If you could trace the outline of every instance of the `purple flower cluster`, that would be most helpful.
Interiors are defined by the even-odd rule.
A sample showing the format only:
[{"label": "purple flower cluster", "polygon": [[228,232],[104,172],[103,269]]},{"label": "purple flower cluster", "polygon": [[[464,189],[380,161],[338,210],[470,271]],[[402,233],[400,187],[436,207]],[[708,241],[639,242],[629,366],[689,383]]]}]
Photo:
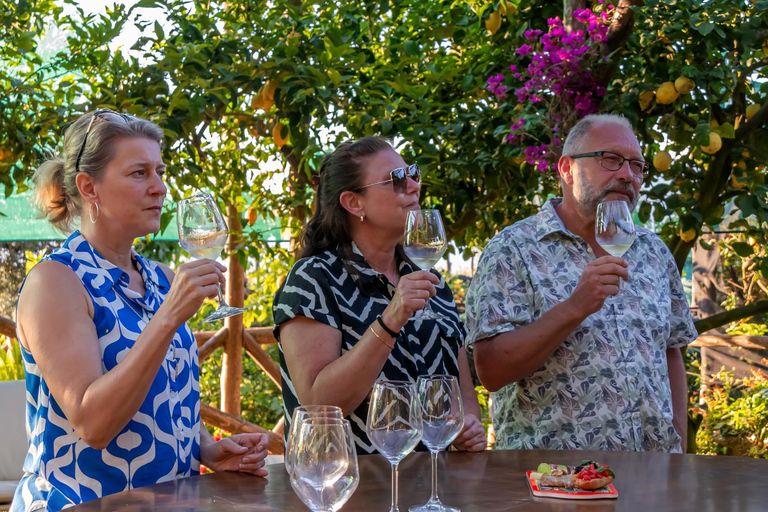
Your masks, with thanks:
[{"label": "purple flower cluster", "polygon": [[[538,145],[529,146],[524,151],[525,160],[542,172],[556,167],[561,145],[559,135],[584,116],[596,112],[605,93],[605,88],[597,84],[591,68],[601,61],[600,46],[606,39],[608,29],[609,11],[598,7],[600,14],[587,9],[574,11],[573,18],[584,26],[585,30],[566,31],[560,18],[548,19],[548,30],[545,34],[540,30],[528,30],[524,32],[525,41],[514,53],[515,62],[510,67],[511,78],[508,86],[503,84],[508,78],[498,73],[487,80],[487,89],[502,102],[506,101],[510,87],[514,89],[514,97],[529,114],[527,127],[525,117],[516,120],[510,127],[507,140],[511,143],[538,141]],[[542,143],[544,138],[530,136],[534,132],[546,135],[550,142]]]}]

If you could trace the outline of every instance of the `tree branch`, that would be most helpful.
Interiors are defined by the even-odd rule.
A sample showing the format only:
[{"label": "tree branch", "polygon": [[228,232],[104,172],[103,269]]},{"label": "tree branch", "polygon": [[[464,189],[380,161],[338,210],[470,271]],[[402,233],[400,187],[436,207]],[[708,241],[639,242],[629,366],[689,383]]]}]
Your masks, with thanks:
[{"label": "tree branch", "polygon": [[713,315],[695,322],[694,323],[698,333],[702,334],[710,330],[735,321],[768,312],[768,300],[761,300],[748,305]]},{"label": "tree branch", "polygon": [[10,338],[16,338],[16,328],[15,323],[11,320],[4,317],[0,316],[0,334]]},{"label": "tree branch", "polygon": [[768,59],[765,59],[754,62],[743,70],[741,75],[738,80],[735,89],[737,90],[746,83],[746,81],[752,72],[764,66],[768,65]]},{"label": "tree branch", "polygon": [[768,103],[765,103],[755,115],[745,123],[741,124],[735,132],[734,141],[739,141],[744,139],[750,132],[768,122]]},{"label": "tree branch", "polygon": [[609,62],[599,68],[595,74],[596,82],[601,85],[607,86],[611,78],[618,67],[620,52],[616,51],[624,48],[632,32],[634,25],[634,12],[631,7],[643,5],[643,0],[619,0],[616,6],[614,15],[609,28],[606,39],[600,50],[601,56],[606,57],[612,56]]},{"label": "tree branch", "polygon": [[695,129],[697,125],[696,121],[686,114],[685,113],[678,110],[674,110],[674,113],[676,117],[677,117],[691,127]]}]

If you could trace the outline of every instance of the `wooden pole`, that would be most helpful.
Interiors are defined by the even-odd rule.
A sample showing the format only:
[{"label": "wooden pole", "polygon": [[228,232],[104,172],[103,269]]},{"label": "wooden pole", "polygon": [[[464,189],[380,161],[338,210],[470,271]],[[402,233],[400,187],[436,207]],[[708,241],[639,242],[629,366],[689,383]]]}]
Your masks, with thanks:
[{"label": "wooden pole", "polygon": [[[225,325],[229,333],[224,344],[224,353],[222,361],[221,403],[223,411],[234,416],[240,417],[240,388],[243,365],[242,359],[243,315],[237,315],[225,319]],[[227,207],[228,221],[230,233],[228,241],[229,263],[227,274],[227,287],[226,302],[233,307],[242,307],[244,302],[244,270],[239,261],[236,251],[242,239],[242,227],[239,215],[235,206],[231,205]]]},{"label": "wooden pole", "polygon": [[6,336],[10,338],[16,338],[16,328],[15,323],[11,320],[4,317],[0,316],[0,334]]},{"label": "wooden pole", "polygon": [[198,343],[199,359],[201,363],[217,349],[225,344],[228,334],[228,329],[225,327],[206,339],[196,337]]}]

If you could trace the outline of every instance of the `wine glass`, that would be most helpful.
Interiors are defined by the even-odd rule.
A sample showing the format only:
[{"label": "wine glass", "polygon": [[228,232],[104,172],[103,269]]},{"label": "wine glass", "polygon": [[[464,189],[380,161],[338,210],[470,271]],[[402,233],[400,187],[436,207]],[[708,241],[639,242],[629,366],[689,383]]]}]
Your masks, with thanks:
[{"label": "wine glass", "polygon": [[[636,237],[635,227],[628,204],[622,200],[600,202],[597,207],[595,225],[596,240],[604,250],[613,256],[620,257],[630,248]],[[623,289],[623,282],[619,280],[619,290]]]},{"label": "wine glass", "polygon": [[392,498],[390,512],[399,512],[398,504],[399,500],[398,489],[398,469],[400,461],[417,446],[420,438],[420,426],[417,409],[416,398],[416,391],[413,383],[404,381],[380,381],[375,384],[372,391],[366,425],[366,432],[371,442],[376,448],[390,463],[392,467]]},{"label": "wine glass", "polygon": [[292,487],[302,501],[314,512],[334,512],[340,509],[354,492],[359,482],[359,475],[357,455],[349,421],[336,418],[313,417],[301,420],[291,457],[290,483]]},{"label": "wine glass", "polygon": [[455,376],[439,375],[419,376],[416,384],[417,392],[417,412],[421,422],[422,436],[422,441],[431,453],[432,471],[431,496],[428,502],[423,505],[410,507],[408,512],[459,512],[459,509],[446,506],[439,500],[437,492],[437,458],[439,451],[447,448],[460,433],[464,425],[464,415],[461,394],[458,380]]},{"label": "wine glass", "polygon": [[[422,270],[430,270],[445,253],[447,246],[447,239],[439,210],[422,210],[408,211],[405,228],[404,251],[410,260]],[[427,299],[424,308],[416,313],[413,317],[414,320],[429,320],[443,318],[442,314],[437,316],[432,310]]]},{"label": "wine glass", "polygon": [[[212,196],[208,194],[200,194],[180,201],[177,207],[177,217],[179,240],[181,246],[193,257],[197,259],[207,258],[215,260],[224,248],[228,237],[228,229],[223,216]],[[245,312],[246,308],[237,308],[227,305],[222,296],[221,287],[217,285],[218,289],[219,305],[216,311],[202,321],[208,323]]]},{"label": "wine glass", "polygon": [[298,435],[299,426],[304,419],[309,418],[333,418],[343,420],[343,415],[342,411],[339,407],[330,405],[308,405],[296,407],[292,413],[290,430],[286,445],[284,463],[289,475],[291,471],[291,457],[295,441]]}]

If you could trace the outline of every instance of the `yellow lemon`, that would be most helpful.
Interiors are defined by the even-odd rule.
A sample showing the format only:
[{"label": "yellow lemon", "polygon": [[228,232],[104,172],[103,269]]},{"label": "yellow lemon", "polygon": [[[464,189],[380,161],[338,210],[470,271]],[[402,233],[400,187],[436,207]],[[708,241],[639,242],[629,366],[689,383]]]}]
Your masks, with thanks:
[{"label": "yellow lemon", "polygon": [[261,88],[254,96],[252,100],[251,105],[254,110],[262,109],[266,111],[269,111],[274,103],[273,99],[266,97],[264,88]]},{"label": "yellow lemon", "polygon": [[692,91],[695,87],[695,82],[689,78],[681,76],[675,80],[674,84],[675,88],[678,92],[682,94],[686,94]]},{"label": "yellow lemon", "polygon": [[746,162],[744,160],[740,160],[736,165],[736,167],[742,170],[746,170],[747,168]]},{"label": "yellow lemon", "polygon": [[[275,144],[278,148],[282,148],[288,141],[288,127],[278,122],[275,126],[273,130],[273,140]],[[286,133],[285,137],[284,138],[283,133]],[[282,132],[284,128],[285,132]]]},{"label": "yellow lemon", "polygon": [[487,29],[492,35],[496,33],[499,29],[501,25],[501,15],[499,11],[495,11],[490,14],[488,18],[485,22],[485,25]]},{"label": "yellow lemon", "polygon": [[746,118],[749,119],[752,117],[760,110],[761,106],[760,104],[751,104],[753,105],[749,105],[746,109]]},{"label": "yellow lemon", "polygon": [[639,103],[641,110],[645,111],[649,108],[654,97],[654,91],[648,90],[649,91],[644,91],[639,94]]},{"label": "yellow lemon", "polygon": [[252,225],[256,222],[258,214],[257,210],[252,207],[249,207],[246,213],[247,223],[248,225]]},{"label": "yellow lemon", "polygon": [[680,238],[685,242],[689,242],[693,240],[696,236],[697,232],[695,228],[691,228],[681,233],[680,234]]},{"label": "yellow lemon", "polygon": [[709,137],[709,144],[706,146],[701,146],[702,151],[708,154],[713,154],[720,150],[722,146],[722,139],[718,134],[714,132],[710,132]]},{"label": "yellow lemon", "polygon": [[678,98],[679,94],[672,82],[665,82],[659,86],[656,92],[656,99],[657,103],[662,104],[669,104],[673,102]]},{"label": "yellow lemon", "polygon": [[671,167],[672,159],[671,155],[666,151],[659,151],[654,155],[653,160],[653,164],[654,168],[660,171],[666,171]]},{"label": "yellow lemon", "polygon": [[268,100],[274,102],[274,95],[276,90],[278,86],[278,82],[275,80],[269,80],[262,86],[263,93],[263,97]]},{"label": "yellow lemon", "polygon": [[743,188],[745,187],[745,183],[741,181],[733,174],[731,174],[731,178],[732,184],[735,188]]}]

